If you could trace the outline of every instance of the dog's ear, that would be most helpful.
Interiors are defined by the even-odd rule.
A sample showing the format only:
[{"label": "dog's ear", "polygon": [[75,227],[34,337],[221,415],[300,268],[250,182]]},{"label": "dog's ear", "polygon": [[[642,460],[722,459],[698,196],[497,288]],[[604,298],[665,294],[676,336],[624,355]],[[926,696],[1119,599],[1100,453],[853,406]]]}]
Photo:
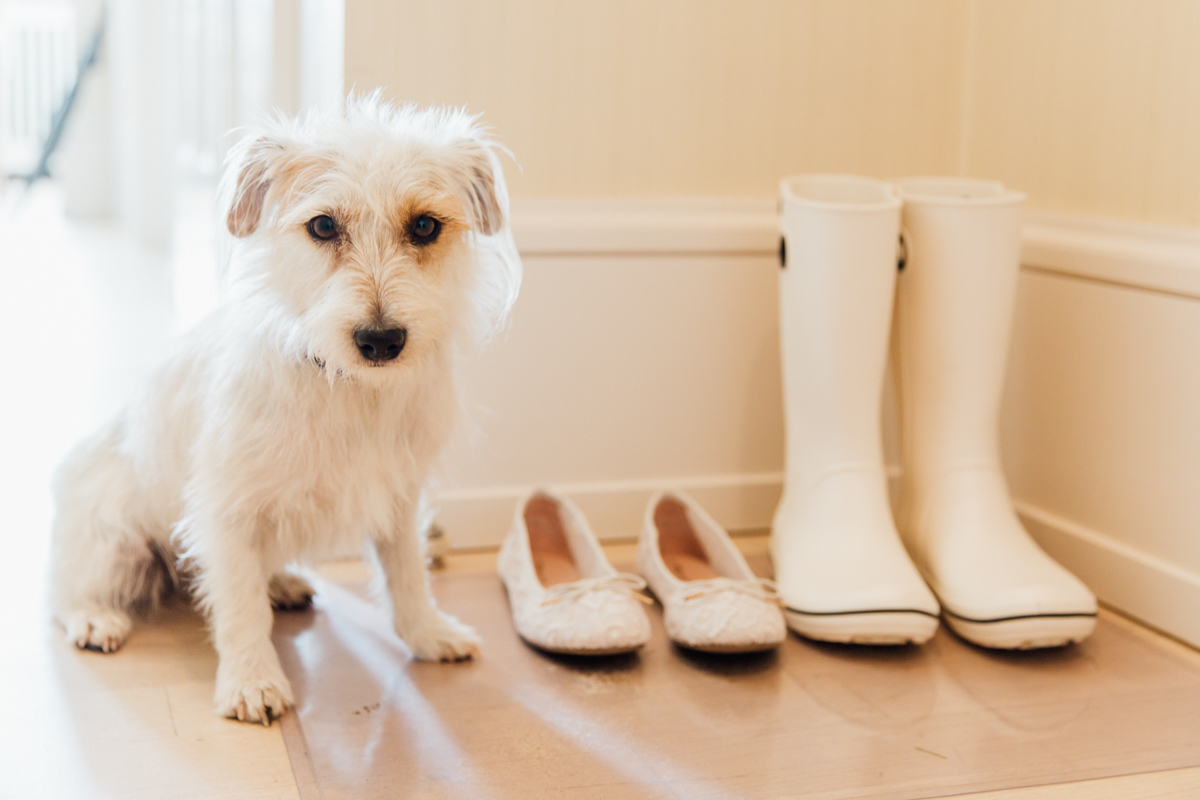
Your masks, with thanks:
[{"label": "dog's ear", "polygon": [[478,233],[490,236],[501,230],[506,222],[507,197],[500,165],[491,144],[480,137],[473,136],[460,143],[459,147],[463,160],[462,164],[460,193],[463,199],[464,209],[471,221],[472,226]]},{"label": "dog's ear", "polygon": [[231,188],[226,222],[229,232],[236,237],[242,238],[253,234],[258,227],[265,206],[267,193],[271,186],[274,166],[283,153],[283,148],[279,143],[263,137],[252,137],[238,144],[232,153],[227,169],[230,176],[237,174]]},{"label": "dog's ear", "polygon": [[479,235],[473,243],[476,254],[476,280],[473,294],[475,310],[473,328],[477,341],[484,341],[502,329],[519,291],[522,269],[520,257],[512,237],[508,195],[503,171],[497,153],[507,151],[488,136],[486,127],[478,126],[471,118],[469,129],[458,136],[455,143],[454,180],[466,215],[474,232]]}]

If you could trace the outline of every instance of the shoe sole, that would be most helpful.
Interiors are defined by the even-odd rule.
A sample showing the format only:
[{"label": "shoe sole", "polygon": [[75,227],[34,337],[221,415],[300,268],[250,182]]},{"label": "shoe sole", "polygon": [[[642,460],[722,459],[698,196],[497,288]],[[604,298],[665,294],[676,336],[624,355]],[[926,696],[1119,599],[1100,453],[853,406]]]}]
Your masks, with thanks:
[{"label": "shoe sole", "polygon": [[784,612],[789,628],[801,636],[813,640],[847,644],[890,645],[922,644],[930,639],[936,631],[939,621],[937,615],[917,610],[892,610],[811,614],[786,607]]},{"label": "shoe sole", "polygon": [[629,646],[613,648],[595,649],[576,649],[552,648],[537,644],[521,637],[523,641],[532,648],[548,653],[559,655],[582,656],[608,656],[632,653],[641,649],[644,645]]},{"label": "shoe sole", "polygon": [[949,627],[963,639],[980,646],[993,649],[1026,650],[1060,647],[1085,640],[1094,630],[1097,618],[1095,614],[1088,613],[1082,614],[1035,615],[991,620],[977,620],[962,617],[946,611],[944,616]]},{"label": "shoe sole", "polygon": [[680,647],[695,651],[714,654],[743,654],[764,652],[777,648],[782,642],[729,645],[696,645],[677,640],[673,640]]}]

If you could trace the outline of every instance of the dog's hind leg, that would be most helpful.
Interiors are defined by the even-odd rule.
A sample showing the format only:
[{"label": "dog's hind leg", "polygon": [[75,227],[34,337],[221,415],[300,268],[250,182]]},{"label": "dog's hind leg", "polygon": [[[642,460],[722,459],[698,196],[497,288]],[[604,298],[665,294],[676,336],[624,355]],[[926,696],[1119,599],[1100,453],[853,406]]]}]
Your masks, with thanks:
[{"label": "dog's hind leg", "polygon": [[96,604],[88,604],[73,609],[60,615],[67,630],[67,639],[81,649],[110,653],[119,649],[127,638],[132,628],[132,619],[128,613],[117,609]]},{"label": "dog's hind leg", "polygon": [[170,552],[141,532],[142,524],[134,518],[137,483],[132,464],[113,446],[119,432],[115,429],[100,438],[85,443],[67,458],[57,477],[55,490],[56,514],[52,533],[51,598],[55,614],[66,628],[68,640],[83,649],[112,653],[124,643],[133,627],[130,612],[135,604],[154,601],[171,584]]},{"label": "dog's hind leg", "polygon": [[268,588],[271,603],[274,609],[290,611],[306,609],[311,606],[315,591],[307,579],[291,570],[283,570],[273,575],[270,580]]}]

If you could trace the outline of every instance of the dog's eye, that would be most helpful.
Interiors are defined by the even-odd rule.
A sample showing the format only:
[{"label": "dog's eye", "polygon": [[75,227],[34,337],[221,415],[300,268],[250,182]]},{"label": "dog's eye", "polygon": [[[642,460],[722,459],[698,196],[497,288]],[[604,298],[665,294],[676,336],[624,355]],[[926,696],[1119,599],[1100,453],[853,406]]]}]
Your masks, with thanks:
[{"label": "dog's eye", "polygon": [[421,215],[413,220],[410,227],[410,232],[414,243],[421,245],[428,244],[436,240],[441,228],[441,222],[432,216],[426,215]]},{"label": "dog's eye", "polygon": [[315,239],[325,241],[331,240],[336,237],[338,233],[335,221],[329,215],[320,215],[308,221],[306,227],[309,234]]}]

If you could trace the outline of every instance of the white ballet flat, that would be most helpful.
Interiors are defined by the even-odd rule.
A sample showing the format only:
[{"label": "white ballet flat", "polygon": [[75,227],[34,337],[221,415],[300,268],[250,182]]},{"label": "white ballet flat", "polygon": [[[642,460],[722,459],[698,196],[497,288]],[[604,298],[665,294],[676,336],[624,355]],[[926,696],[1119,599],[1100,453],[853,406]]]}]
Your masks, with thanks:
[{"label": "white ballet flat", "polygon": [[652,631],[641,603],[653,602],[639,591],[647,585],[639,576],[617,572],[606,559],[583,514],[568,500],[541,488],[527,495],[518,505],[511,528],[501,548],[498,561],[498,573],[507,590],[516,632],[530,645],[550,652],[580,655],[608,655],[634,651],[648,642]]},{"label": "white ballet flat", "polygon": [[638,546],[638,568],[663,606],[665,627],[671,640],[687,648],[710,652],[731,653],[760,651],[776,647],[785,639],[787,630],[772,581],[756,577],[724,529],[689,497],[677,491],[657,494],[647,507]]}]

